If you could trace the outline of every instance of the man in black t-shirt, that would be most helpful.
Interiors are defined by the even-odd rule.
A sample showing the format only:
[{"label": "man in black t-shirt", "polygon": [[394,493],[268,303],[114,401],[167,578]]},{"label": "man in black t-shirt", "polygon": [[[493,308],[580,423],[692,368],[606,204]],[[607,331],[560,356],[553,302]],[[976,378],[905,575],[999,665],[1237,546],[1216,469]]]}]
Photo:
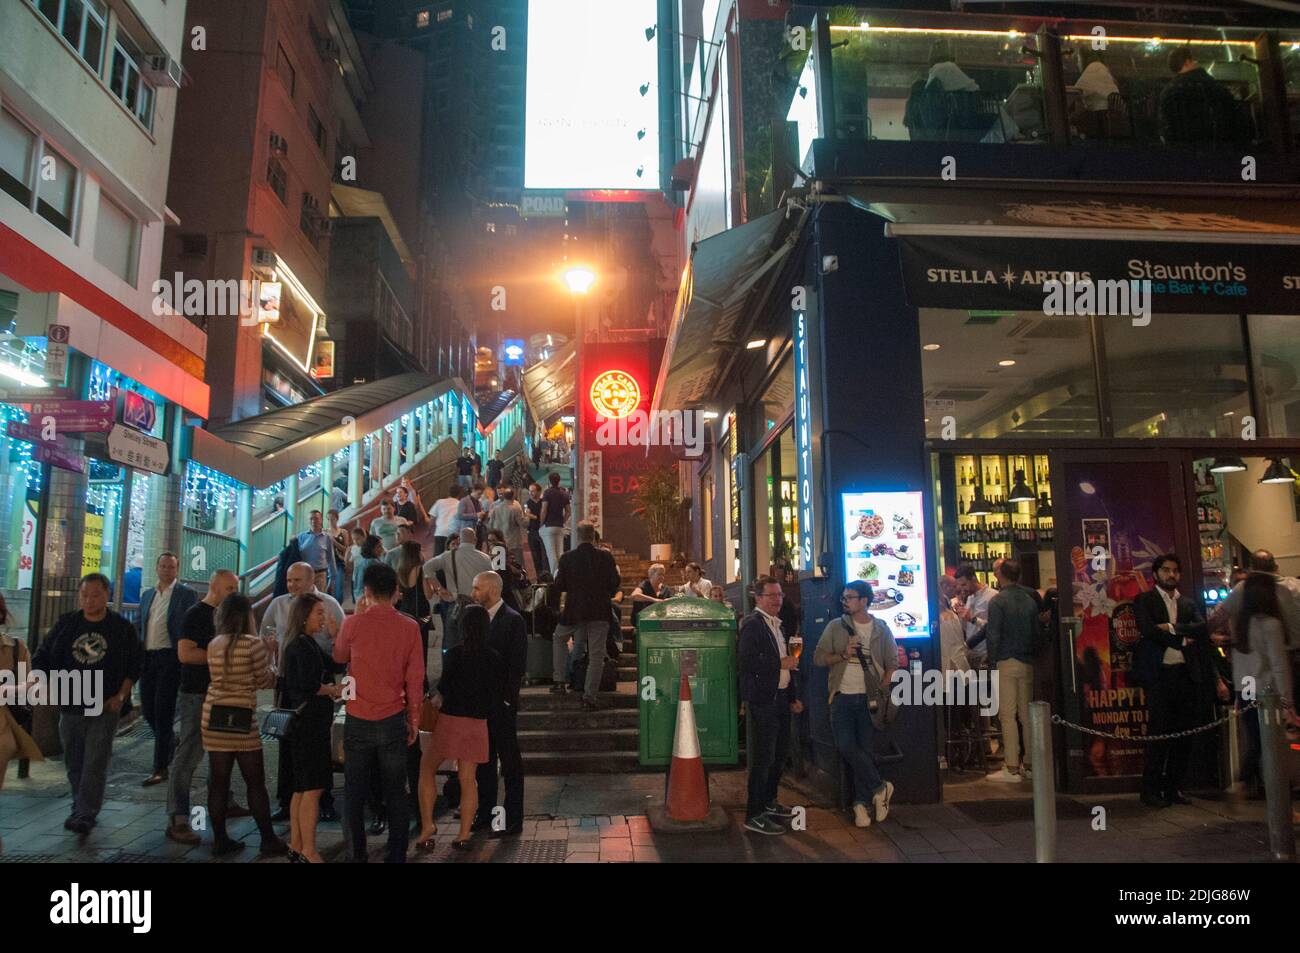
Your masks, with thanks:
[{"label": "man in black t-shirt", "polygon": [[475,459],[470,447],[466,446],[463,450],[462,455],[456,459],[457,481],[460,485],[468,487],[472,485],[475,466]]},{"label": "man in black t-shirt", "polygon": [[46,698],[60,706],[59,733],[74,804],[64,828],[84,836],[90,832],[102,805],[113,740],[123,704],[143,667],[143,646],[134,626],[124,617],[108,609],[109,579],[98,572],[85,575],[79,587],[80,610],[62,615],[40,645],[32,660],[32,673],[44,672],[50,685],[58,685],[67,691],[74,680],[82,697]]},{"label": "man in black t-shirt", "polygon": [[499,450],[490,461],[487,462],[487,486],[494,490],[499,486],[504,468],[504,463],[501,452]]},{"label": "man in black t-shirt", "polygon": [[549,572],[546,556],[539,531],[541,526],[542,491],[539,483],[533,482],[528,486],[528,497],[524,501],[525,514],[527,518],[527,538],[534,569],[533,578],[538,579],[543,571]]}]

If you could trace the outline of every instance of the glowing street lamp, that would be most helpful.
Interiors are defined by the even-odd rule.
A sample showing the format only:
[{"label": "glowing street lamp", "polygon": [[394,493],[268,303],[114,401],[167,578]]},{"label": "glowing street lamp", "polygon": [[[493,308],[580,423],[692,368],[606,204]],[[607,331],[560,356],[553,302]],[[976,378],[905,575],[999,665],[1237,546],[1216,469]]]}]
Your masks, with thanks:
[{"label": "glowing street lamp", "polygon": [[565,272],[563,278],[571,294],[578,295],[586,295],[596,280],[596,274],[589,268],[578,266],[569,269]]}]

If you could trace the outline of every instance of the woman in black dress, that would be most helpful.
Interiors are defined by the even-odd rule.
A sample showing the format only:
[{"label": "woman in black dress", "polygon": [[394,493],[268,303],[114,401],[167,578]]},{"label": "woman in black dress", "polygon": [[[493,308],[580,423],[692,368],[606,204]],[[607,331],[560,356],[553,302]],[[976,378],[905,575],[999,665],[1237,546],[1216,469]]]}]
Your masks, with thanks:
[{"label": "woman in black dress", "polygon": [[319,596],[310,593],[297,596],[291,604],[281,664],[283,680],[281,707],[301,710],[293,720],[290,735],[280,742],[288,746],[283,765],[288,774],[293,793],[290,808],[291,825],[290,856],[294,862],[324,863],[316,845],[316,831],[321,793],[332,784],[333,767],[330,749],[330,736],[334,700],[340,696],[341,688],[331,680],[338,667],[319,645],[314,636],[325,628],[325,606]]}]

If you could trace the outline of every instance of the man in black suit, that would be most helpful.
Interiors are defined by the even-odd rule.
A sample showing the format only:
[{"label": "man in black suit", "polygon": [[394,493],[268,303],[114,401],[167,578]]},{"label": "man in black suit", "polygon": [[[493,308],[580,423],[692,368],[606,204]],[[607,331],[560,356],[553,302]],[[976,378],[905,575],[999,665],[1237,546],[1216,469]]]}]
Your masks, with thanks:
[{"label": "man in black suit", "polygon": [[[1204,721],[1206,689],[1212,686],[1216,677],[1210,656],[1207,624],[1195,603],[1177,591],[1181,576],[1181,562],[1175,554],[1169,553],[1156,557],[1152,565],[1156,588],[1138,596],[1133,605],[1140,638],[1134,653],[1133,675],[1145,689],[1149,714],[1148,735],[1158,735],[1192,728]],[[1141,802],[1155,808],[1190,803],[1180,789],[1185,775],[1191,747],[1190,737],[1148,744]]]},{"label": "man in black suit", "polygon": [[523,832],[524,770],[517,734],[517,721],[520,691],[527,664],[527,633],[523,617],[503,602],[503,578],[493,570],[474,576],[472,599],[487,610],[491,621],[486,644],[500,655],[505,664],[504,680],[499,693],[493,700],[488,719],[489,741],[489,759],[476,770],[479,806],[473,830],[490,829],[496,802],[498,783],[498,758],[505,785],[505,828],[491,832],[493,837],[516,836]]},{"label": "man in black suit", "polygon": [[792,672],[798,668],[798,659],[788,657],[779,617],[783,596],[782,585],[771,575],[761,575],[753,582],[757,610],[743,620],[739,634],[739,668],[740,696],[745,705],[749,770],[745,828],[756,833],[778,835],[786,833],[786,827],[776,819],[793,818],[793,811],[777,802],[778,786],[789,747],[790,715],[795,698],[791,686]]},{"label": "man in black suit", "polygon": [[142,593],[140,607],[140,634],[144,649],[144,665],[139,679],[143,714],[154,734],[153,773],[141,782],[146,788],[166,781],[174,749],[174,724],[182,671],[177,649],[186,612],[199,601],[198,593],[178,582],[179,560],[175,553],[162,552],[156,562],[157,584]]},{"label": "man in black suit", "polygon": [[610,633],[611,600],[620,589],[621,577],[612,554],[595,546],[596,530],[593,522],[581,521],[576,528],[577,546],[560,557],[555,581],[549,588],[548,597],[554,606],[562,593],[566,595],[561,619],[553,638],[553,675],[556,687],[566,683],[566,641],[571,634],[574,640],[574,662],[587,653],[589,658],[582,702],[584,708],[591,710],[599,708],[597,696],[604,668],[606,640]]}]

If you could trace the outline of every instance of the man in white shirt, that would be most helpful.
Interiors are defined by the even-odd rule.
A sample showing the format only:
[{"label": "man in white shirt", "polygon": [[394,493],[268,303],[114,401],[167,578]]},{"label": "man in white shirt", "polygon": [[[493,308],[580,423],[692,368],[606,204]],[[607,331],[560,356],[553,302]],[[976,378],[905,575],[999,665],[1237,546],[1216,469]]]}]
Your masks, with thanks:
[{"label": "man in white shirt", "polygon": [[449,487],[448,495],[434,502],[430,515],[434,524],[433,533],[433,553],[435,557],[446,551],[449,539],[456,531],[459,502],[465,491],[459,484],[454,484]]},{"label": "man in white shirt", "polygon": [[988,618],[988,607],[994,595],[994,591],[980,580],[972,566],[965,564],[959,567],[955,575],[965,601],[953,610],[963,624],[969,660],[974,667],[981,667],[987,660],[988,646],[982,637],[976,645],[971,642],[986,627]]},{"label": "man in white shirt", "polygon": [[[444,624],[444,650],[449,649],[460,643],[459,629],[455,624],[454,604],[472,598],[474,577],[480,573],[492,571],[491,558],[476,549],[476,530],[471,527],[460,530],[459,545],[426,561],[423,567],[426,595],[431,599],[438,597]],[[437,573],[441,569],[447,584],[445,588],[439,582]]]},{"label": "man in white shirt", "polygon": [[403,546],[408,542],[414,541],[414,527],[410,525],[402,525],[397,528],[396,545],[384,553],[383,561],[396,571],[401,558]]},{"label": "man in white shirt", "polygon": [[702,575],[702,567],[696,562],[686,563],[683,572],[685,583],[680,590],[680,594],[694,596],[700,598],[708,599],[714,585]]},{"label": "man in white shirt", "polygon": [[304,593],[318,596],[324,603],[326,616],[325,628],[315,636],[318,643],[327,653],[332,652],[333,642],[345,617],[344,610],[332,596],[319,590],[315,585],[315,575],[311,565],[300,561],[289,568],[286,579],[288,593],[277,597],[270,603],[263,618],[260,630],[260,635],[275,634],[278,645],[282,648],[286,637],[291,604],[294,597]]},{"label": "man in white shirt", "polygon": [[153,773],[142,782],[143,786],[153,786],[167,779],[174,746],[174,725],[180,682],[181,669],[177,649],[185,614],[199,599],[197,592],[178,583],[179,559],[173,552],[162,552],[156,562],[157,585],[141,593],[140,615],[145,650],[140,682],[142,714],[155,735]]}]

